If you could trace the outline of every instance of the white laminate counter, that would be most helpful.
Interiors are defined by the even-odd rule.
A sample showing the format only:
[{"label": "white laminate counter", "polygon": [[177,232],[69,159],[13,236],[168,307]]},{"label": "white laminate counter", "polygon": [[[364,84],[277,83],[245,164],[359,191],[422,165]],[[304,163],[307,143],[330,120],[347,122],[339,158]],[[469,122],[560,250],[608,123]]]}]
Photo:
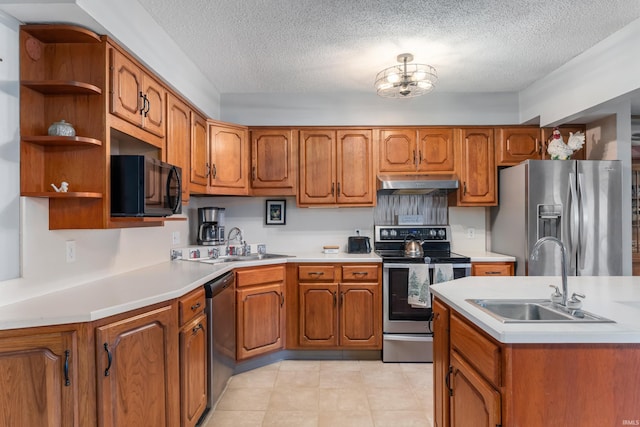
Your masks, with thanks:
[{"label": "white laminate counter", "polygon": [[0,330],[72,323],[89,322],[180,297],[192,290],[235,268],[275,264],[309,262],[333,262],[338,263],[381,262],[381,258],[374,254],[350,254],[342,253],[331,255],[310,253],[297,255],[287,258],[209,264],[201,262],[180,260],[166,262],[98,280],[81,285],[6,305],[0,307]]},{"label": "white laminate counter", "polygon": [[486,251],[470,251],[460,250],[459,253],[463,255],[471,258],[471,262],[515,262],[516,258],[512,256]]},{"label": "white laminate counter", "polygon": [[582,309],[615,321],[615,323],[503,323],[465,300],[489,298],[508,299],[520,298],[533,299],[549,299],[552,289],[548,285],[557,285],[561,290],[561,277],[493,277],[473,276],[431,286],[432,293],[484,331],[502,343],[640,343],[640,278],[630,277],[568,277],[569,296],[574,292],[586,294]]}]

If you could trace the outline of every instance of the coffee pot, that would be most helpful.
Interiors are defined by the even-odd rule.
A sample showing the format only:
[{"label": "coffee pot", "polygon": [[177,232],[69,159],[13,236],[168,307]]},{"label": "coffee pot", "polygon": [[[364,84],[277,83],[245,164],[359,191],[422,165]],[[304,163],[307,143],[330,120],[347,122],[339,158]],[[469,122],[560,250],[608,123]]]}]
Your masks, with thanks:
[{"label": "coffee pot", "polygon": [[203,207],[198,209],[198,218],[197,241],[197,245],[216,245],[224,243],[224,219],[225,209],[216,207]]}]

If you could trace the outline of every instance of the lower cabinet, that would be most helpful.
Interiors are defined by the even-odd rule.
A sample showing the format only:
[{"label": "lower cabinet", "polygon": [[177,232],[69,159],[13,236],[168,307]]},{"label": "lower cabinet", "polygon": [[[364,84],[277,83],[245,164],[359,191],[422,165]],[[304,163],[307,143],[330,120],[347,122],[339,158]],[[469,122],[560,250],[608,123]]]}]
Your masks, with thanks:
[{"label": "lower cabinet", "polygon": [[0,396],[0,426],[80,426],[79,414],[78,353],[76,332],[73,328],[66,330],[50,327],[35,328],[17,335],[12,331],[0,331],[0,377],[2,381]]},{"label": "lower cabinet", "polygon": [[96,376],[98,425],[106,427],[133,426],[176,426],[180,424],[179,397],[178,340],[177,311],[173,303],[97,327],[95,332],[96,358]]},{"label": "lower cabinet", "polygon": [[473,262],[472,265],[472,272],[471,270],[473,276],[514,276],[514,262]]},{"label": "lower cabinet", "polygon": [[285,300],[284,291],[285,269],[284,265],[263,267],[254,267],[236,270],[236,283],[237,313],[236,323],[237,343],[237,360],[242,360],[276,351],[284,348],[285,325],[284,306]]},{"label": "lower cabinet", "polygon": [[379,265],[303,265],[298,267],[298,283],[299,330],[298,341],[301,348],[347,348],[380,349],[382,341],[381,318],[381,293],[378,278]]}]

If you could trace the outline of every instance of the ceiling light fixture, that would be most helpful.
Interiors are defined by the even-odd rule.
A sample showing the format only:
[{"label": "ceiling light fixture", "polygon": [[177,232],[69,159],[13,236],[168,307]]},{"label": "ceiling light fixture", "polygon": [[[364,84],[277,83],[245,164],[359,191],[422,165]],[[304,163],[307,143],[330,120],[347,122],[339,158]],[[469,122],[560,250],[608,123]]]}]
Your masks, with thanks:
[{"label": "ceiling light fixture", "polygon": [[435,68],[429,65],[423,64],[409,64],[407,63],[414,60],[413,55],[409,53],[405,53],[397,56],[397,61],[402,64],[390,67],[379,72],[376,77],[375,83],[375,87],[379,96],[393,98],[407,98],[414,97],[426,94],[432,91],[437,80],[437,76]]}]

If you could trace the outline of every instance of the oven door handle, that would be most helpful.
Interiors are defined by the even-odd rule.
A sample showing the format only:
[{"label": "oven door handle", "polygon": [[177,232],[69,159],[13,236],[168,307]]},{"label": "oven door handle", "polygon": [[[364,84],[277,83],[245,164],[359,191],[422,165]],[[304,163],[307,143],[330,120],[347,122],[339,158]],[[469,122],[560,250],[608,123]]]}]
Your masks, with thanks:
[{"label": "oven door handle", "polygon": [[426,334],[416,335],[390,334],[384,334],[384,341],[408,341],[421,342],[428,341],[432,340],[433,334],[424,333]]}]

